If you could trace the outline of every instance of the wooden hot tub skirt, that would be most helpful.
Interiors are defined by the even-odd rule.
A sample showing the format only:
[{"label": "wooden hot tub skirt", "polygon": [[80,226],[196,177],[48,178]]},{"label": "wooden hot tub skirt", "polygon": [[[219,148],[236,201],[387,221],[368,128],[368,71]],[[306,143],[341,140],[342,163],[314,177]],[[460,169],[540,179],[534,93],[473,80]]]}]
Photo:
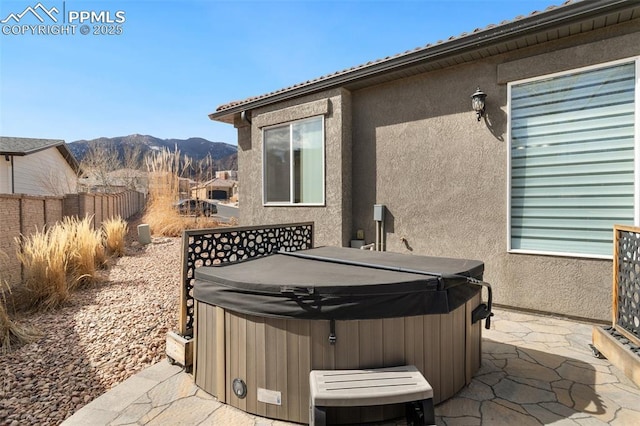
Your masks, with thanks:
[{"label": "wooden hot tub skirt", "polygon": [[[310,370],[379,368],[411,364],[418,368],[433,387],[435,404],[452,397],[469,382],[481,364],[481,321],[472,324],[472,311],[482,302],[479,289],[477,293],[465,303],[450,313],[367,320],[335,320],[336,344],[329,343],[330,320],[278,319],[241,314],[196,301],[194,377],[197,385],[220,400],[249,413],[271,418],[303,423],[308,423],[309,385]],[[380,421],[404,415],[403,407],[385,406],[355,410],[327,412],[331,423],[346,423]],[[232,381],[237,378],[246,383],[247,393],[245,398],[237,398],[232,389]]]}]

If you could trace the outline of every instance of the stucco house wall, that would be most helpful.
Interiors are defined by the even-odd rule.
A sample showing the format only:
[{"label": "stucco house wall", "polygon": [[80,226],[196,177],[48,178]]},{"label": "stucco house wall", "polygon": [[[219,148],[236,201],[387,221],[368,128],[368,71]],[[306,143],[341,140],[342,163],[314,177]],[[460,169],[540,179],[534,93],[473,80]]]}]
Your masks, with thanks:
[{"label": "stucco house wall", "polygon": [[[480,259],[485,262],[487,280],[493,284],[496,303],[523,308],[605,320],[611,319],[611,260],[507,253],[508,185],[507,82],[640,55],[640,23],[632,22],[614,32],[607,30],[529,49],[353,92],[353,188],[353,229],[363,229],[368,243],[376,235],[372,215],[373,203],[385,204],[387,208],[386,247],[389,251],[440,256]],[[487,94],[487,120],[478,122],[470,108],[470,95],[477,85]]]},{"label": "stucco house wall", "polygon": [[[244,225],[289,223],[311,221],[315,222],[315,245],[346,245],[351,237],[351,139],[350,132],[351,110],[351,97],[349,91],[338,89],[302,98],[293,102],[287,102],[269,107],[257,109],[252,112],[251,124],[240,122],[238,132],[238,174],[243,178],[238,192],[243,204],[240,210],[240,223]],[[273,125],[323,114],[325,122],[325,206],[263,206],[262,193],[262,128]]]},{"label": "stucco house wall", "polygon": [[[241,223],[245,225],[315,221],[315,245],[346,245],[362,229],[367,243],[374,240],[373,204],[386,205],[385,242],[388,251],[412,254],[478,259],[485,262],[485,279],[493,284],[495,303],[525,309],[607,321],[611,320],[611,260],[574,256],[510,253],[508,249],[509,221],[509,136],[508,83],[534,77],[640,56],[640,19],[632,19],[626,22],[595,29],[556,22],[563,36],[544,42],[536,41],[530,48],[521,40],[506,48],[506,42],[489,53],[453,57],[450,65],[415,75],[399,70],[368,76],[369,82],[345,78],[344,87],[324,89],[278,100],[279,93],[224,106],[209,117],[234,124],[238,129],[242,202]],[[325,151],[326,204],[318,207],[276,207],[262,205],[262,127],[315,115],[325,103]],[[471,108],[470,96],[478,86],[488,95],[486,116],[479,122]],[[568,7],[589,9],[590,2],[581,2]],[[250,112],[251,123],[240,116],[241,108]],[[321,78],[316,87],[332,87]],[[357,74],[361,69],[345,73]],[[446,61],[438,59],[436,66]]]}]

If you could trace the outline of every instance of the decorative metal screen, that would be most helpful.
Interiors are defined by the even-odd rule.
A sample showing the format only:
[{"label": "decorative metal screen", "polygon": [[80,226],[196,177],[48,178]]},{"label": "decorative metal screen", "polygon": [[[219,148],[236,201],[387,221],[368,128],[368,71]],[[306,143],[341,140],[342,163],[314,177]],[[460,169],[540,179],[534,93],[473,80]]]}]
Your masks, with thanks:
[{"label": "decorative metal screen", "polygon": [[313,248],[313,222],[302,223],[245,227],[220,228],[184,231],[183,236],[181,308],[180,315],[180,331],[183,336],[192,335],[193,330],[194,312],[193,285],[195,268],[219,263],[230,262],[268,255],[282,250],[289,251]]},{"label": "decorative metal screen", "polygon": [[613,326],[628,337],[640,342],[640,228],[616,225],[615,230],[614,280],[613,285]]}]

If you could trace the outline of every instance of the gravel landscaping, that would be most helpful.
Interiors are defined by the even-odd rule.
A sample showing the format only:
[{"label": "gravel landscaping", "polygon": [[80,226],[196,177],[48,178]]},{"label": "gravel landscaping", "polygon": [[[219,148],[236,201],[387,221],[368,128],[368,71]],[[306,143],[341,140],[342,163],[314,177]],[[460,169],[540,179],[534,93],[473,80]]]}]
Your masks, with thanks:
[{"label": "gravel landscaping", "polygon": [[105,273],[106,281],[93,287],[76,291],[65,306],[52,312],[24,314],[17,318],[20,323],[35,327],[43,334],[39,340],[0,357],[0,425],[47,424],[57,425],[92,400],[139,371],[165,358],[165,340],[167,332],[177,327],[180,271],[180,238],[154,239],[152,244],[142,247],[135,243],[135,224],[131,222],[126,256],[116,260]]}]

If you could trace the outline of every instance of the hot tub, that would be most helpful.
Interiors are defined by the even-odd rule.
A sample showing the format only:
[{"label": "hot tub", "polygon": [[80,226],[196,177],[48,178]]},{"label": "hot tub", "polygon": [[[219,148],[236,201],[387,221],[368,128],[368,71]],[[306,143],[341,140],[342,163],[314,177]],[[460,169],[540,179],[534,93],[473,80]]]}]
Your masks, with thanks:
[{"label": "hot tub", "polygon": [[[332,247],[322,247],[291,253],[281,253],[240,262],[197,268],[195,273],[194,296],[196,301],[194,373],[196,384],[222,401],[256,415],[303,423],[308,422],[309,372],[314,369],[350,369],[375,368],[411,364],[418,368],[434,388],[434,402],[438,403],[452,396],[468,383],[481,364],[481,330],[477,312],[482,310],[481,287],[476,280],[482,280],[484,265],[478,261],[417,256]],[[328,411],[330,423],[344,423],[379,421],[402,416],[403,406]]]}]

